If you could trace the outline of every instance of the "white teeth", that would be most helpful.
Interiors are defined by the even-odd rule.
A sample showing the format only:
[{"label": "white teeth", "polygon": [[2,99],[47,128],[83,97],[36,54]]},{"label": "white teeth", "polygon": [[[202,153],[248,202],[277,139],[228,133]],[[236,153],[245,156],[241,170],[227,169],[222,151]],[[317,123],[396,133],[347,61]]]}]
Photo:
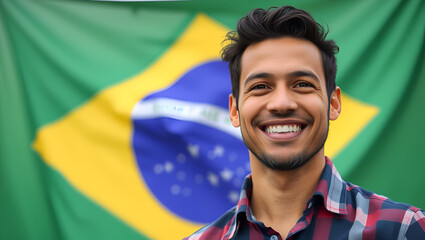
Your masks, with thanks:
[{"label": "white teeth", "polygon": [[297,132],[301,131],[301,126],[297,125],[275,125],[273,126],[267,126],[265,129],[266,132],[269,133],[282,133],[293,132]]}]

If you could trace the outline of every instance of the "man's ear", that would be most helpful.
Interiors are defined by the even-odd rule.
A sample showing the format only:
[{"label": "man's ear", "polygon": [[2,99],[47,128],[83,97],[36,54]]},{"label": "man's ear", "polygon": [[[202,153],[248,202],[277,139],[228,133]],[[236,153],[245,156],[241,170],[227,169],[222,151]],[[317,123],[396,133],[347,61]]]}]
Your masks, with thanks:
[{"label": "man's ear", "polygon": [[237,107],[236,99],[231,93],[229,96],[229,114],[231,122],[234,127],[238,127],[240,126],[239,115]]},{"label": "man's ear", "polygon": [[341,91],[339,87],[336,87],[332,94],[331,95],[330,99],[329,112],[329,119],[332,120],[336,120],[340,114],[341,112]]}]

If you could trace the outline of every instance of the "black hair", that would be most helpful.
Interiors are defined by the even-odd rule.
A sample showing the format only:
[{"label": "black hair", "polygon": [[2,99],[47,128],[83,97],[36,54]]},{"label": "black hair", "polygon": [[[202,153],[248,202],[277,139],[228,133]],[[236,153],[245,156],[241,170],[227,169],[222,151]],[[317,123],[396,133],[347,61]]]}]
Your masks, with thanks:
[{"label": "black hair", "polygon": [[223,47],[221,54],[221,58],[228,63],[231,78],[232,88],[232,93],[235,98],[238,106],[241,68],[241,58],[245,50],[248,46],[268,39],[288,36],[308,40],[317,46],[320,51],[322,59],[322,63],[325,77],[328,100],[336,87],[335,79],[337,70],[335,54],[340,50],[333,40],[325,40],[328,33],[319,22],[318,24],[308,12],[289,6],[284,6],[278,8],[274,7],[267,9],[254,9],[238,21],[236,31],[232,31],[227,34],[224,42],[231,42]]}]

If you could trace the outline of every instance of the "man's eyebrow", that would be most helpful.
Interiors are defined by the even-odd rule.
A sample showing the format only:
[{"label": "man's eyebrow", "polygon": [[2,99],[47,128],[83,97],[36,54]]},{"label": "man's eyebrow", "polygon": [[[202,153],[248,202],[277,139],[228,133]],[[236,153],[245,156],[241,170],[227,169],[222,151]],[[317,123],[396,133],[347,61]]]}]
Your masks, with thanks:
[{"label": "man's eyebrow", "polygon": [[288,77],[303,77],[305,76],[310,77],[317,81],[320,81],[318,76],[313,72],[309,70],[302,70],[298,71],[295,71],[287,74]]},{"label": "man's eyebrow", "polygon": [[251,81],[255,79],[264,78],[269,78],[273,76],[271,73],[261,72],[259,73],[254,73],[248,76],[246,79],[244,83],[244,87]]}]

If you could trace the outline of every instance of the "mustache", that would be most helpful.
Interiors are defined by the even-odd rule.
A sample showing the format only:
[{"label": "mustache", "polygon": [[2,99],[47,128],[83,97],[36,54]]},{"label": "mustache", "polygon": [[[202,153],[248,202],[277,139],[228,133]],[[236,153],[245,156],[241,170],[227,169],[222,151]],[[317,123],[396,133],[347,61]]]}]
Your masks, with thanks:
[{"label": "mustache", "polygon": [[298,119],[310,124],[313,122],[313,117],[307,114],[301,114],[297,112],[286,112],[282,113],[274,112],[270,112],[270,113],[266,115],[258,116],[254,119],[253,119],[252,123],[258,125],[263,122],[277,120],[294,119]]}]

